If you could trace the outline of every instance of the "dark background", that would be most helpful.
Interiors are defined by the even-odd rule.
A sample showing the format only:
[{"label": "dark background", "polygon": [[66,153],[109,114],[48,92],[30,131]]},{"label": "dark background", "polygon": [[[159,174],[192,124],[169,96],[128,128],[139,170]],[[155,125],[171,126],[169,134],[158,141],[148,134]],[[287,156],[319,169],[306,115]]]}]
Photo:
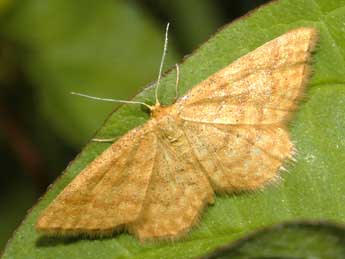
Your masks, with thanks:
[{"label": "dark background", "polygon": [[[169,49],[168,66],[180,61],[182,57],[190,53],[217,31],[220,27],[245,14],[252,9],[267,2],[262,0],[239,0],[235,1],[215,0],[166,1],[161,0],[123,1],[105,1],[120,13],[122,6],[115,3],[126,3],[126,11],[130,16],[132,7],[139,19],[129,19],[126,23],[114,22],[109,26],[107,20],[102,18],[102,9],[92,8],[92,1],[72,0],[67,1],[61,0],[9,0],[0,2],[0,166],[0,252],[29,209],[83,147],[113,109],[113,104],[104,105],[89,101],[70,100],[83,103],[79,106],[70,105],[62,96],[72,90],[81,81],[67,80],[77,74],[87,78],[97,75],[102,79],[108,76],[111,83],[104,83],[97,79],[79,90],[85,93],[100,93],[109,98],[129,99],[143,86],[156,79],[163,42],[164,29],[167,22],[171,22],[171,30],[169,36]],[[127,69],[118,55],[112,55],[112,48],[119,48],[104,36],[112,34],[111,25],[116,32],[115,43],[119,36],[126,40],[122,48],[128,47]],[[81,30],[85,32],[82,44],[73,49],[68,40],[74,37]],[[113,70],[115,74],[122,70],[130,72],[123,77],[133,78],[132,82],[124,80],[119,83],[111,77]],[[141,19],[148,24],[149,31],[134,31],[142,24]],[[149,59],[134,53],[145,53],[154,59],[150,64],[144,62]],[[54,63],[59,57],[65,57],[63,68]],[[83,54],[90,61],[89,65],[78,58]],[[99,61],[99,56],[106,55],[108,51],[111,58]],[[104,8],[103,13],[110,13],[112,8]],[[135,44],[136,38],[141,38],[140,44]],[[80,118],[85,124],[79,122],[73,118]],[[99,51],[92,46],[97,46],[101,42]],[[153,37],[156,45],[150,44]],[[67,71],[70,75],[65,77]]]}]

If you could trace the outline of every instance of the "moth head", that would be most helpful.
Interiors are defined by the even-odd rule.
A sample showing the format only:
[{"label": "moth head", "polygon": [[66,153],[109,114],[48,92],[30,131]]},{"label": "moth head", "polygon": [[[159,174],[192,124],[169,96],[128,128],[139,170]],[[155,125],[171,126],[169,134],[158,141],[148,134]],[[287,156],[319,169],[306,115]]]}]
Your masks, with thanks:
[{"label": "moth head", "polygon": [[153,106],[151,106],[151,117],[157,119],[159,119],[167,115],[167,114],[171,114],[171,106],[164,106],[159,103],[157,103]]}]

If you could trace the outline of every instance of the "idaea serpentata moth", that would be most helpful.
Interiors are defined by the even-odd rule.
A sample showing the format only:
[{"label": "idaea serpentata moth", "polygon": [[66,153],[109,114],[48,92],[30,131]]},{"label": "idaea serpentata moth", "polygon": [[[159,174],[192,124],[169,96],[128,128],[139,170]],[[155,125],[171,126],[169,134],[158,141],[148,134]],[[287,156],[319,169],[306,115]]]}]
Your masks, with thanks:
[{"label": "idaea serpentata moth", "polygon": [[[210,203],[214,202],[215,194],[259,189],[278,178],[280,169],[285,161],[292,158],[294,151],[286,126],[302,95],[310,74],[310,58],[318,37],[317,29],[302,27],[290,31],[268,42],[230,64],[193,87],[183,96],[170,106],[161,105],[157,98],[154,106],[144,104],[150,108],[151,118],[144,124],[131,130],[116,141],[76,176],[72,181],[41,214],[36,225],[37,231],[52,235],[81,235],[104,236],[120,230],[128,231],[140,240],[175,239],[184,235],[197,223],[202,213]],[[156,97],[159,81],[156,87]]]}]

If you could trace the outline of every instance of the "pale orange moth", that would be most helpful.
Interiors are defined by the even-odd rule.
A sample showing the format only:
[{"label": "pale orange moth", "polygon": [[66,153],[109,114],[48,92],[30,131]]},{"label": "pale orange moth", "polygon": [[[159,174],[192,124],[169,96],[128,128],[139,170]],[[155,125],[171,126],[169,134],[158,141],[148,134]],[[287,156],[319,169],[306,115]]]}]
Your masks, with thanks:
[{"label": "pale orange moth", "polygon": [[286,125],[303,93],[310,74],[310,63],[311,53],[317,40],[317,31],[313,28],[302,27],[290,31],[268,42],[217,72],[195,86],[171,106],[164,106],[159,103],[156,90],[156,105],[149,106],[152,118],[144,124],[131,130],[115,142],[84,169],[55,199],[41,214],[36,225],[37,230],[46,234],[61,235],[108,235],[120,230],[126,230],[140,240],[175,239],[187,233],[198,221],[205,207],[214,200],[215,193],[256,190],[279,178],[279,171],[287,159],[291,159],[294,153],[294,147],[289,137]]}]

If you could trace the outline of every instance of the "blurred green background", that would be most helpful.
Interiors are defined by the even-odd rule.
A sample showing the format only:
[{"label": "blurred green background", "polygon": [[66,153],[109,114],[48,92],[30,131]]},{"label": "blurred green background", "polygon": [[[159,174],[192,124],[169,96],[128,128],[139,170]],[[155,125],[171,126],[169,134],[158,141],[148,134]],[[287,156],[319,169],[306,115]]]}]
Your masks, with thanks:
[{"label": "blurred green background", "polygon": [[116,106],[111,103],[102,103],[69,95],[70,90],[102,97],[128,100],[141,89],[156,79],[163,45],[165,24],[170,21],[169,45],[168,56],[165,69],[171,67],[209,38],[220,27],[267,1],[251,0],[228,1],[224,0],[177,0],[173,1],[163,0],[158,1],[148,0],[134,1],[106,0],[102,1],[76,0],[0,0],[0,155],[1,166],[0,179],[0,252],[29,209],[67,165],[90,139]]}]

